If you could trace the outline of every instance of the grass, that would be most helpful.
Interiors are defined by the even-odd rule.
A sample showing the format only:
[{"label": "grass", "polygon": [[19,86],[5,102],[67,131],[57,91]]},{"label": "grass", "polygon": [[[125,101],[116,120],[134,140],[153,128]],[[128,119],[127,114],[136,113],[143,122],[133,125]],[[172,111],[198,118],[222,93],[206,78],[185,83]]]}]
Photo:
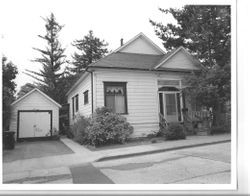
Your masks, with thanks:
[{"label": "grass", "polygon": [[151,144],[156,143],[161,143],[165,141],[166,140],[162,137],[158,137],[150,138],[145,137],[141,138],[132,138],[125,143],[123,144],[111,144],[103,146],[93,147],[95,146],[84,146],[87,147],[89,150],[94,151],[105,150],[118,148],[122,148],[135,146]]}]

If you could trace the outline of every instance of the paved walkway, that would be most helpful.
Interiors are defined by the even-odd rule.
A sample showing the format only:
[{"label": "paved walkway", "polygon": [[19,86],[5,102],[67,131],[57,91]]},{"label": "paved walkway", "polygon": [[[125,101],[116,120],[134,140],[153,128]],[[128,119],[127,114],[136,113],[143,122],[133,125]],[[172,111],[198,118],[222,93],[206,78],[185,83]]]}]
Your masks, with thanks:
[{"label": "paved walkway", "polygon": [[29,159],[13,161],[14,162],[3,163],[3,183],[8,183],[73,183],[72,174],[77,173],[77,168],[73,171],[68,168],[76,167],[81,164],[94,162],[95,161],[101,161],[120,158],[160,152],[177,149],[210,144],[223,142],[232,140],[230,134],[222,134],[224,135],[204,136],[188,136],[186,140],[170,141],[159,143],[136,146],[112,149],[96,151],[93,152],[82,146],[67,138],[62,138],[61,141],[71,149],[75,153],[70,154]]}]

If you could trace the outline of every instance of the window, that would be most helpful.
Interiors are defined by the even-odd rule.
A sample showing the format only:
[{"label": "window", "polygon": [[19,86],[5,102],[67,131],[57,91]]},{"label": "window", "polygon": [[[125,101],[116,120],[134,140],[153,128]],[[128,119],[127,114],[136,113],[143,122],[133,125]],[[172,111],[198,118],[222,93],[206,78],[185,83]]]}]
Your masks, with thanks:
[{"label": "window", "polygon": [[74,103],[74,97],[72,97],[72,116],[74,119],[74,111],[75,113],[74,106],[75,108]]},{"label": "window", "polygon": [[76,112],[78,112],[79,108],[79,104],[78,93],[75,97],[75,102],[76,108]]},{"label": "window", "polygon": [[84,95],[84,105],[85,105],[89,103],[88,96],[88,90],[83,93]]},{"label": "window", "polygon": [[76,96],[72,97],[72,115],[74,119],[74,117],[76,112],[78,112],[79,108],[79,104],[78,93]]},{"label": "window", "polygon": [[113,112],[121,114],[127,114],[127,99],[126,86],[126,82],[104,82],[104,100],[105,106],[111,108]]}]

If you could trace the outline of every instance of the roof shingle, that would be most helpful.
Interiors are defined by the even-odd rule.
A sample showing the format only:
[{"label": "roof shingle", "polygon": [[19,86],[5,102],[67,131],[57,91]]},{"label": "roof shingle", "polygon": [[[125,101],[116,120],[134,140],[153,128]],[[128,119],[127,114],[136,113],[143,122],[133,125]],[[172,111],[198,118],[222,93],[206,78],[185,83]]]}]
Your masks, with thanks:
[{"label": "roof shingle", "polygon": [[159,63],[160,63],[163,58],[164,58],[164,60],[166,55],[152,55],[144,54],[124,53],[118,52],[116,53],[112,53],[109,55],[100,60],[95,63],[92,64],[88,67],[100,67],[119,68],[128,68],[147,69],[151,69]]}]

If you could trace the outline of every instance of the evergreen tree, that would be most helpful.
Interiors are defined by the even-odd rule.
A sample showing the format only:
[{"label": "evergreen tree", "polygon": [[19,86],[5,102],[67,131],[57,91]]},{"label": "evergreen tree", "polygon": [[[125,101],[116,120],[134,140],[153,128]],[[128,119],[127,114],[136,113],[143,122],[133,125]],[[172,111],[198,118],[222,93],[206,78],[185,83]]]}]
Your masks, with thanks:
[{"label": "evergreen tree", "polygon": [[10,114],[11,111],[10,104],[14,101],[15,97],[14,97],[16,85],[14,81],[18,72],[16,67],[12,62],[8,61],[6,57],[2,57],[2,66],[3,82],[2,80],[3,87],[2,85],[3,100],[2,105],[3,103],[3,110],[2,108],[3,114],[3,130],[8,130],[9,126]]},{"label": "evergreen tree", "polygon": [[73,56],[73,65],[74,67],[70,69],[73,73],[79,73],[83,70],[90,64],[98,60],[108,53],[108,49],[105,47],[108,45],[104,40],[100,40],[100,39],[94,36],[93,31],[90,30],[88,34],[89,35],[84,36],[83,39],[77,40],[74,41],[72,45],[76,47],[79,52],[80,53],[75,52]]},{"label": "evergreen tree", "polygon": [[231,34],[231,20],[230,22],[231,15],[230,6],[211,6],[203,5],[199,6],[191,5],[187,5],[180,9],[164,9],[160,8],[159,10],[165,14],[171,14],[177,22],[177,24],[156,22],[152,20],[149,21],[154,27],[156,35],[163,41],[163,44],[167,51],[182,46],[186,48],[201,61],[205,69],[203,69],[198,73],[194,73],[190,75],[186,79],[190,86],[184,90],[187,94],[192,96],[192,98],[198,101],[201,105],[214,108],[213,109],[217,115],[220,110],[220,106],[230,102],[231,94]]},{"label": "evergreen tree", "polygon": [[17,94],[17,99],[21,98],[23,96],[29,92],[36,87],[35,85],[30,83],[26,83],[25,85],[21,86],[21,87],[18,93]]},{"label": "evergreen tree", "polygon": [[39,35],[39,37],[47,42],[47,47],[44,49],[33,48],[41,53],[41,57],[35,59],[34,62],[38,62],[42,65],[42,69],[38,72],[27,70],[27,74],[34,78],[38,81],[38,87],[42,90],[48,95],[52,98],[60,103],[62,98],[57,95],[61,92],[61,90],[58,85],[60,78],[64,73],[59,71],[61,71],[61,67],[64,63],[65,56],[64,53],[65,49],[61,47],[61,45],[58,39],[58,34],[61,30],[63,26],[59,25],[55,18],[54,14],[52,12],[51,15],[44,19],[45,23],[46,32],[45,36]]},{"label": "evergreen tree", "polygon": [[177,22],[177,26],[171,23],[167,23],[165,26],[163,23],[150,20],[150,23],[154,26],[156,35],[162,40],[164,46],[168,51],[179,46],[183,46],[188,49],[194,54],[202,61],[204,66],[208,67],[212,67],[216,65],[222,67],[226,65],[230,64],[230,58],[231,54],[230,51],[231,45],[230,6],[208,6],[202,5],[198,6],[194,5],[188,5],[180,9],[158,9],[165,14],[171,14]]}]

